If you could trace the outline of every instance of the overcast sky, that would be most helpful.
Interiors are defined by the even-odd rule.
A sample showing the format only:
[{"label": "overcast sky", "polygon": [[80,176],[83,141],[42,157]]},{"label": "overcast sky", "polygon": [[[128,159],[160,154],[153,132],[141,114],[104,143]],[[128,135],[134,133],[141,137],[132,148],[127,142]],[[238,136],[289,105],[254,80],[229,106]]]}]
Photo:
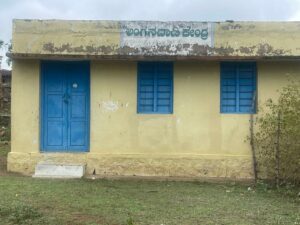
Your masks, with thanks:
[{"label": "overcast sky", "polygon": [[[264,21],[283,21],[300,20],[300,0],[0,0],[0,39],[8,42],[11,38],[12,18],[25,19],[65,19],[120,20],[164,20],[207,21],[219,21],[230,20],[243,21],[247,20]],[[2,68],[7,68],[6,63],[2,62]],[[2,55],[5,53],[2,49]]]}]

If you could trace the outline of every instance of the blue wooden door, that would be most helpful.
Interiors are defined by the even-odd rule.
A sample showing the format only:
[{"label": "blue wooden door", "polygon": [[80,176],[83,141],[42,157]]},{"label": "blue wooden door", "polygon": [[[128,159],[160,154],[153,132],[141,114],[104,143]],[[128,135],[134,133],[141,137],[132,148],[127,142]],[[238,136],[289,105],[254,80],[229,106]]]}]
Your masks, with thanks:
[{"label": "blue wooden door", "polygon": [[89,103],[90,99],[89,72],[89,62],[64,62],[48,61],[46,62],[42,62],[41,68],[42,76],[42,91],[41,103],[42,107],[41,130],[41,150],[47,152],[77,152],[88,151],[89,147]]}]

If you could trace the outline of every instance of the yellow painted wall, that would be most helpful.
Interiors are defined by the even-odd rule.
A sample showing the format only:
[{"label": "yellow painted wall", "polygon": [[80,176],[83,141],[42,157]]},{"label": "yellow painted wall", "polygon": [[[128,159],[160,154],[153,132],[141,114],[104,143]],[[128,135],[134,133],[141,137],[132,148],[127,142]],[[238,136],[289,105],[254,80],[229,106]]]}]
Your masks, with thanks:
[{"label": "yellow painted wall", "polygon": [[[32,54],[41,54],[52,55],[56,57],[74,55],[88,57],[92,55],[99,57],[114,56],[121,58],[125,55],[135,55],[137,49],[121,46],[121,32],[120,25],[121,21],[115,21],[49,20],[13,20],[13,48],[12,53],[17,54],[24,54],[29,57]],[[241,57],[245,56],[252,57],[271,56],[275,57],[280,56],[300,56],[300,22],[236,22],[216,22],[212,23],[214,28],[212,33],[213,45],[208,48],[205,46],[198,46],[199,49],[191,53],[192,55],[199,56],[217,57],[221,56],[226,57],[230,56]],[[174,52],[171,53],[166,50],[164,55],[174,55]],[[175,47],[167,46],[163,46],[167,49],[173,49]],[[143,51],[138,55],[143,56]],[[155,50],[152,55],[156,55]],[[179,49],[183,46],[177,46]]]},{"label": "yellow painted wall", "polygon": [[[246,155],[249,153],[247,147],[242,140],[232,140],[229,145],[225,144],[228,139],[222,144],[222,136],[231,135],[233,132],[242,133],[248,132],[241,126],[232,125],[238,122],[242,123],[248,119],[250,115],[225,115],[219,113],[219,82],[219,66],[218,62],[195,63],[183,62],[176,62],[174,69],[174,113],[164,115],[154,114],[136,114],[136,94],[137,90],[136,85],[137,74],[136,69],[136,63],[132,62],[122,62],[118,63],[106,62],[92,62],[92,97],[91,148],[91,152],[99,152],[103,154],[111,153],[142,154],[181,154],[185,155],[196,154],[225,154]],[[243,146],[241,150],[237,152],[231,147],[232,143],[238,146]],[[113,111],[109,106],[114,103],[118,109]]]},{"label": "yellow painted wall", "polygon": [[226,22],[222,22],[220,23],[216,23],[214,37],[215,48],[217,51],[217,55],[221,50],[231,56],[299,56],[300,52],[300,48],[296,47],[300,44],[300,22]]},{"label": "yellow painted wall", "polygon": [[91,21],[43,20],[13,20],[13,37],[12,42],[13,48],[13,52],[18,53],[30,53],[43,54],[47,53],[54,54],[79,54],[83,52],[91,54],[103,54],[107,55],[115,53],[115,48],[119,47],[120,40],[119,23],[115,21]]},{"label": "yellow painted wall", "polygon": [[13,64],[12,92],[12,104],[11,108],[12,126],[11,134],[12,138],[12,149],[17,149],[21,152],[38,152],[39,148],[39,94],[40,90],[39,75],[39,62],[30,60],[26,61],[15,60]]},{"label": "yellow painted wall", "polygon": [[[249,132],[249,114],[220,114],[220,79],[219,62],[174,62],[174,113],[163,115],[136,114],[137,94],[137,62],[113,61],[91,61],[91,135],[90,152],[85,154],[39,153],[39,61],[15,60],[13,65],[12,114],[12,150],[8,158],[8,170],[28,174],[33,173],[35,164],[41,161],[73,163],[81,162],[87,164],[87,173],[91,174],[95,170],[97,174],[104,175],[176,176],[195,177],[215,177],[252,178],[252,168],[250,146],[245,140]],[[300,76],[300,66],[298,62],[258,62],[258,96],[259,102],[276,95],[276,89],[286,83],[286,74]]]}]

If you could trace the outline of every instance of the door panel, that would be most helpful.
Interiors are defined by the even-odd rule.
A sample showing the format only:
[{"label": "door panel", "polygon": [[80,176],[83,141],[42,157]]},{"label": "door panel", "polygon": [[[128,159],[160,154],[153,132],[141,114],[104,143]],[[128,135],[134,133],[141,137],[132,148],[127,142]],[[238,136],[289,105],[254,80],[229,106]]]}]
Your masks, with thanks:
[{"label": "door panel", "polygon": [[47,145],[50,146],[57,146],[55,147],[63,146],[63,131],[64,125],[63,127],[63,122],[57,121],[49,121],[47,124]]},{"label": "door panel", "polygon": [[71,100],[71,119],[77,119],[81,118],[85,119],[86,117],[86,111],[84,107],[81,106],[86,104],[86,96],[84,94],[78,95],[74,95],[73,93]]},{"label": "door panel", "polygon": [[86,145],[86,137],[85,139],[86,130],[85,121],[74,121],[70,123],[70,145],[74,147],[72,148],[79,148]]},{"label": "door panel", "polygon": [[43,117],[42,121],[43,125],[42,133],[43,133],[42,141],[45,147],[47,146],[47,149],[58,150],[65,149],[65,143],[66,145],[65,137],[67,137],[67,129],[65,121],[66,119],[66,108],[63,102],[64,91],[66,87],[65,77],[62,70],[61,71],[58,67],[47,65],[46,68],[43,68],[43,91],[42,96],[43,104],[42,102],[43,111],[42,115]]},{"label": "door panel", "polygon": [[88,151],[89,145],[89,72],[89,62],[52,62],[42,62],[42,92],[41,90],[42,98],[42,119],[41,134],[42,145],[41,147],[42,151],[56,152],[65,151],[63,152],[74,151]]},{"label": "door panel", "polygon": [[68,120],[69,122],[69,148],[73,150],[79,150],[83,148],[88,145],[89,141],[88,133],[89,125],[88,127],[89,121],[89,109],[88,105],[89,99],[89,64],[76,64],[71,68],[69,68],[68,85],[68,94],[70,97]]},{"label": "door panel", "polygon": [[47,115],[48,119],[53,118],[63,118],[63,113],[64,109],[63,104],[63,99],[62,94],[53,94],[49,93],[47,96]]}]

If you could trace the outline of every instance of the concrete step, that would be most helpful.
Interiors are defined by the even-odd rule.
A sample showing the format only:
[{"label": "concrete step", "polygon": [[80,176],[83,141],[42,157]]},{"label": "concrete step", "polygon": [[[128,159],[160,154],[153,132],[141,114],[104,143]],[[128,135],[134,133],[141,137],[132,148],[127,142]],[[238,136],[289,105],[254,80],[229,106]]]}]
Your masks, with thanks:
[{"label": "concrete step", "polygon": [[85,172],[85,165],[83,164],[66,164],[48,163],[43,162],[45,163],[38,163],[35,168],[35,173],[32,177],[41,178],[80,178],[84,176]]}]

